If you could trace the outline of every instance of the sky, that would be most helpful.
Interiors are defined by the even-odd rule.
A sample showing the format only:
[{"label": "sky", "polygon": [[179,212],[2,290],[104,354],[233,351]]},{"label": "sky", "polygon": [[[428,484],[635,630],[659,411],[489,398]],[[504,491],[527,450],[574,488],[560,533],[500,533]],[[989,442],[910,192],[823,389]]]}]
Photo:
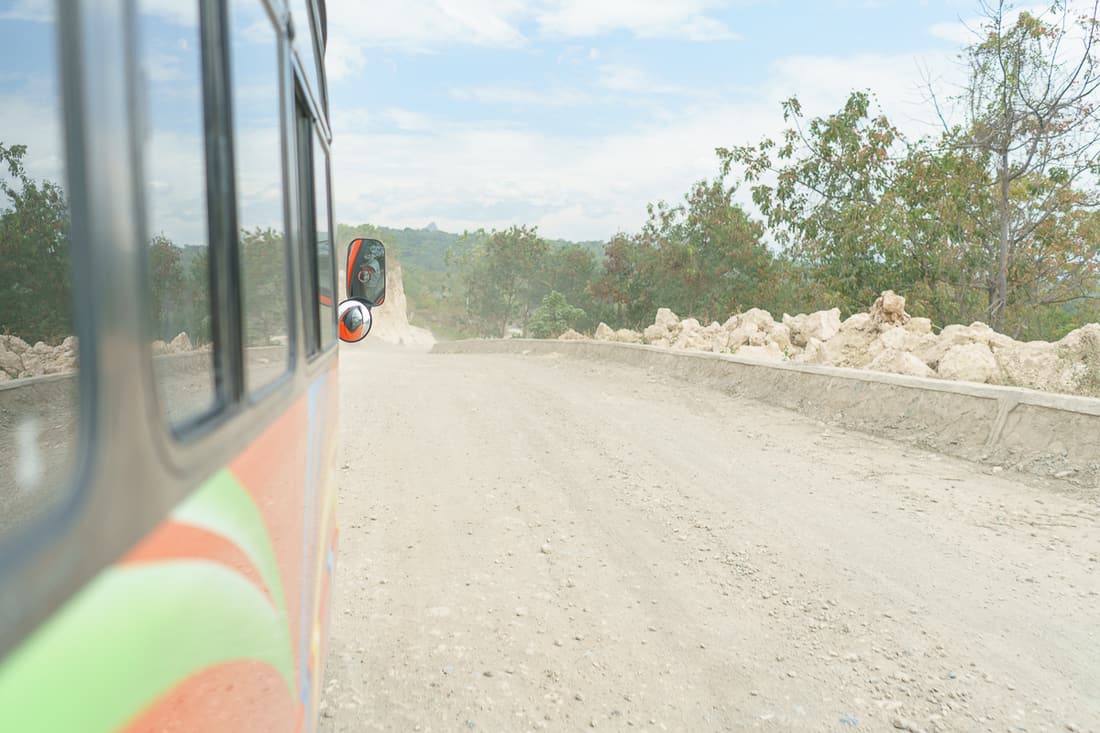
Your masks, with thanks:
[{"label": "sky", "polygon": [[[695,181],[718,174],[715,148],[752,143],[783,129],[780,101],[796,94],[808,116],[835,112],[853,89],[871,89],[892,121],[911,136],[936,131],[927,84],[944,97],[956,92],[962,76],[958,53],[972,38],[977,0],[329,0],[328,72],[332,123],[335,218],[341,223],[420,228],[432,223],[450,232],[534,224],[546,238],[601,240],[642,227],[649,202],[679,200]],[[145,115],[143,155],[151,201],[150,230],[184,243],[202,243],[204,188],[197,3],[174,0],[136,0]],[[51,0],[0,0],[0,143],[28,143],[27,169],[34,177],[60,178],[62,156],[53,7]],[[278,109],[275,35],[258,0],[233,0],[231,7],[238,166],[243,225],[266,226],[281,222]],[[750,206],[747,188],[737,196]]]},{"label": "sky", "polygon": [[796,94],[809,115],[834,112],[853,89],[872,89],[890,119],[912,135],[936,129],[928,105],[927,80],[949,95],[961,77],[957,54],[971,36],[965,24],[978,12],[976,0],[432,0],[329,0],[330,43],[327,57],[334,136],[336,216],[337,220],[419,228],[432,222],[449,231],[529,224],[550,238],[605,240],[618,231],[636,231],[645,220],[647,202],[680,199],[694,181],[717,174],[716,147],[751,143],[782,130],[781,100]]}]

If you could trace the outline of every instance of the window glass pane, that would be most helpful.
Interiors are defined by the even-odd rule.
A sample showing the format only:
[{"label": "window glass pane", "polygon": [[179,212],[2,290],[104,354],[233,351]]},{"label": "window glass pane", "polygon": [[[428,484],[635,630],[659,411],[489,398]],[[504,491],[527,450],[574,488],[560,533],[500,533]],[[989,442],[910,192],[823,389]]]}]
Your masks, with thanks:
[{"label": "window glass pane", "polygon": [[328,183],[328,163],[325,149],[314,135],[313,144],[316,243],[318,288],[318,298],[320,310],[320,340],[323,349],[335,341],[336,337],[334,272],[333,267],[333,244]]},{"label": "window glass pane", "polygon": [[270,383],[287,370],[289,357],[288,340],[289,336],[288,285],[283,186],[282,145],[280,126],[280,85],[276,31],[259,0],[235,0],[230,6],[234,146],[235,160],[243,330],[245,353],[245,382],[248,390],[253,391]]},{"label": "window glass pane", "polygon": [[307,0],[290,0],[290,8],[296,35],[294,45],[308,79],[309,84],[316,98],[320,99],[320,89],[318,83],[318,77],[314,41],[312,33],[312,22]]},{"label": "window glass pane", "polygon": [[30,522],[63,499],[62,490],[71,474],[76,452],[79,408],[77,349],[72,317],[70,223],[67,195],[55,6],[51,3],[31,4],[0,0],[0,335],[0,537]]},{"label": "window glass pane", "polygon": [[210,410],[216,403],[215,361],[211,345],[211,310],[206,175],[204,136],[201,45],[198,4],[195,0],[178,2],[169,8],[158,0],[138,0],[138,37],[141,43],[141,69],[145,78],[145,113],[148,125],[144,148],[145,196],[148,228],[149,306],[154,372],[161,402],[172,423],[178,423]]}]

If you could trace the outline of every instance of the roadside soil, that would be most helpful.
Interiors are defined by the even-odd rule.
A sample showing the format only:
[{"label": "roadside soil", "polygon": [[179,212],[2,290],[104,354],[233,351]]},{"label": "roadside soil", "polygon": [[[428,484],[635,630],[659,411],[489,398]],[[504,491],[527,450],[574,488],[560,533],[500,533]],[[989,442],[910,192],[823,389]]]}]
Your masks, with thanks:
[{"label": "roadside soil", "polygon": [[1092,492],[1059,492],[1004,472],[832,426],[789,412],[622,366],[534,356],[440,355],[364,343],[341,352],[340,542],[321,731],[592,730],[715,731],[1100,731],[1100,499]]}]

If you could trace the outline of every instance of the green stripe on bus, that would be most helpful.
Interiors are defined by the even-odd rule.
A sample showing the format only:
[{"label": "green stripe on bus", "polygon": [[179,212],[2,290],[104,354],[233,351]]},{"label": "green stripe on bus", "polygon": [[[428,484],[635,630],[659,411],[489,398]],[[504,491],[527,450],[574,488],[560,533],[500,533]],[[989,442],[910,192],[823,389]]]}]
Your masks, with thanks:
[{"label": "green stripe on bus", "polygon": [[268,663],[285,679],[287,695],[294,695],[293,654],[285,612],[274,608],[262,590],[245,577],[224,566],[208,561],[187,560],[109,568],[0,666],[0,731],[80,731],[88,733],[111,732],[129,721],[165,693],[204,668],[231,661],[254,660]]},{"label": "green stripe on bus", "polygon": [[223,536],[235,543],[246,555],[256,568],[279,609],[285,611],[286,603],[273,545],[261,515],[251,497],[235,476],[229,471],[223,469],[206,483],[173,512],[173,520],[202,528]]}]

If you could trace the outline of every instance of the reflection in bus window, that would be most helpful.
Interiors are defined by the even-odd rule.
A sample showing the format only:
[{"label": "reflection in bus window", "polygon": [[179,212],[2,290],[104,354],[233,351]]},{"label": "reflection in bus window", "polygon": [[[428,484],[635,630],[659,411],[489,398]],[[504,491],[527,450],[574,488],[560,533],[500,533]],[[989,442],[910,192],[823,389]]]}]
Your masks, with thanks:
[{"label": "reflection in bus window", "polygon": [[317,267],[320,334],[321,347],[326,348],[336,340],[336,334],[334,300],[335,296],[333,260],[333,247],[327,155],[324,148],[313,135],[313,148],[316,244]]},{"label": "reflection in bus window", "polygon": [[304,71],[307,76],[309,84],[317,99],[321,99],[321,93],[317,68],[317,58],[311,31],[312,21],[308,0],[290,0],[290,8],[294,25],[296,30],[295,45]]},{"label": "reflection in bus window", "polygon": [[195,0],[174,4],[169,13],[158,0],[138,1],[138,36],[142,43],[140,61],[145,80],[147,131],[144,148],[145,194],[148,233],[149,307],[154,373],[162,405],[171,421],[177,424],[210,410],[216,403],[215,363],[211,343],[211,310],[206,175],[203,123],[201,47],[198,4]]},{"label": "reflection in bus window", "polygon": [[28,524],[63,499],[60,490],[70,476],[76,451],[79,406],[77,348],[72,317],[70,223],[66,191],[57,40],[57,19],[53,3],[27,9],[21,3],[0,2],[0,271],[0,537]]},{"label": "reflection in bus window", "polygon": [[289,357],[288,262],[286,247],[282,168],[282,146],[280,126],[280,81],[276,32],[259,0],[235,0],[230,6],[230,24],[234,147],[235,161],[243,333],[245,352],[245,381],[248,391],[255,391],[276,379],[287,370]]}]

